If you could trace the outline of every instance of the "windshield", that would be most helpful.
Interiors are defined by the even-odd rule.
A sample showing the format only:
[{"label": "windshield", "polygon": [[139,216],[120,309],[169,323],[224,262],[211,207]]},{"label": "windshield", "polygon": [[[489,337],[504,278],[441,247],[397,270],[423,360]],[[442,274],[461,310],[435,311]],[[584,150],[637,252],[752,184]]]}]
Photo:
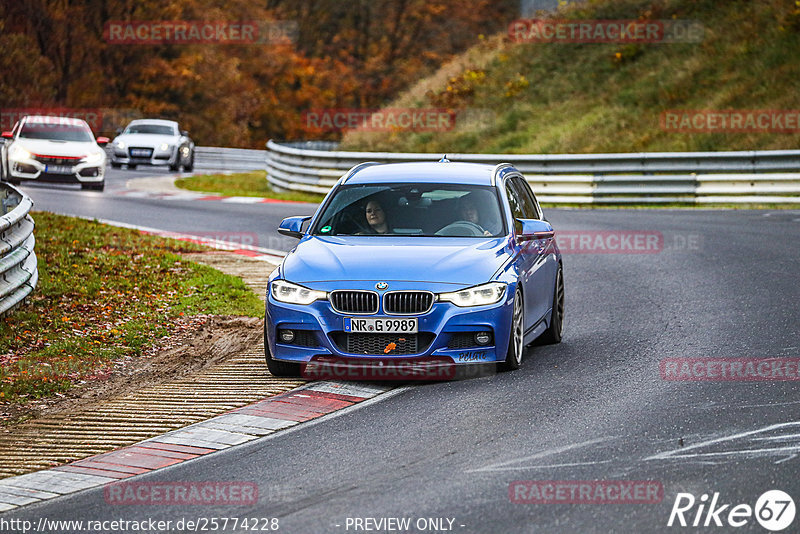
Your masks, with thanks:
[{"label": "windshield", "polygon": [[124,133],[129,134],[144,134],[167,135],[175,135],[175,130],[172,126],[151,124],[137,124],[133,125],[129,125]]},{"label": "windshield", "polygon": [[506,234],[496,190],[488,186],[445,184],[415,184],[354,185],[343,186],[336,191],[325,207],[312,231],[313,235],[373,235],[439,237],[497,237]]},{"label": "windshield", "polygon": [[62,141],[85,142],[94,142],[94,136],[86,124],[54,121],[52,122],[27,122],[23,125],[19,135],[20,138]]}]

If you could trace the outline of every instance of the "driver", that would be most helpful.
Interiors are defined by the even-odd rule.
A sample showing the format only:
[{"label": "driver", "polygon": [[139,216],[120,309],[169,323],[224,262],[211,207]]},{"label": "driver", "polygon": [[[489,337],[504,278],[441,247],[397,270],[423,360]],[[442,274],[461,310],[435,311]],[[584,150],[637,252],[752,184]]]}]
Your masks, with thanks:
[{"label": "driver", "polygon": [[384,211],[380,203],[376,200],[371,200],[366,204],[365,211],[365,216],[366,220],[369,225],[369,232],[359,232],[359,236],[365,233],[378,234],[385,234],[390,233],[390,228]]},{"label": "driver", "polygon": [[484,229],[481,223],[478,208],[474,198],[466,196],[460,199],[458,210],[460,220],[468,221],[479,226],[483,230],[483,234],[488,237],[492,236],[492,233]]}]

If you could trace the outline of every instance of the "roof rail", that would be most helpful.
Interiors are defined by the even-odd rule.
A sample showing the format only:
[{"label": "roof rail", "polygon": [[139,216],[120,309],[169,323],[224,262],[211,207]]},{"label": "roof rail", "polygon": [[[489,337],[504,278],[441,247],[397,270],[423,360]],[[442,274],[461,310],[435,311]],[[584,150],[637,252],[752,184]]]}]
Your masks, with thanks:
[{"label": "roof rail", "polygon": [[492,186],[495,186],[497,177],[502,173],[500,172],[507,168],[514,168],[511,163],[500,163],[494,167],[492,174],[491,183]]},{"label": "roof rail", "polygon": [[341,184],[343,184],[351,177],[364,168],[375,165],[379,165],[379,162],[370,161],[368,162],[363,162],[358,164],[354,166],[344,175],[342,179]]}]

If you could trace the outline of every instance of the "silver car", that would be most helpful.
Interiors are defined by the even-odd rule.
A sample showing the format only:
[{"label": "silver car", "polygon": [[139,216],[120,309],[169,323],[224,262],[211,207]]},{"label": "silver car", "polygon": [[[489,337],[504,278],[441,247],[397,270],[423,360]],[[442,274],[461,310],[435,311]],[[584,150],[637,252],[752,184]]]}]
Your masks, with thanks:
[{"label": "silver car", "polygon": [[131,122],[114,140],[111,145],[111,166],[118,169],[124,164],[130,169],[135,169],[137,165],[168,165],[171,171],[179,171],[182,166],[185,171],[192,171],[194,164],[194,143],[189,137],[188,132],[180,129],[178,123],[174,121],[155,119],[139,119]]}]

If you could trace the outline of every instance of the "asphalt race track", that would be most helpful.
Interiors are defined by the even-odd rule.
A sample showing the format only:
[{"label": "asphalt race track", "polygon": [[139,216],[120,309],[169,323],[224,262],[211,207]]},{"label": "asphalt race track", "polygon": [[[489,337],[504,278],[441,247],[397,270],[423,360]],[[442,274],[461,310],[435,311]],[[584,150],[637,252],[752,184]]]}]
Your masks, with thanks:
[{"label": "asphalt race track", "polygon": [[[661,378],[660,361],[671,358],[797,358],[800,354],[800,211],[598,210],[549,209],[545,212],[557,231],[605,236],[615,232],[656,232],[664,239],[657,250],[642,254],[564,251],[567,292],[565,338],[559,346],[531,346],[519,371],[453,382],[409,385],[375,403],[366,403],[317,422],[141,477],[137,481],[251,481],[259,486],[259,504],[252,506],[115,506],[105,503],[103,489],[89,490],[3,514],[3,519],[173,520],[221,517],[279,518],[280,533],[355,532],[353,518],[444,518],[443,525],[458,533],[523,532],[662,532],[691,530],[666,526],[678,493],[718,495],[718,505],[731,505],[719,516],[724,526],[704,530],[765,532],[752,516],[739,530],[727,524],[728,510],[741,503],[754,507],[760,494],[776,488],[800,496],[800,393],[797,381],[672,381]],[[291,245],[273,230],[283,216],[312,213],[312,205],[270,204],[251,205],[132,199],[114,195],[127,178],[154,174],[144,171],[111,171],[105,193],[83,192],[71,186],[23,186],[40,210],[102,218],[173,231],[254,232],[261,246],[286,249]],[[594,481],[655,481],[663,486],[663,498],[657,503],[532,504],[512,502],[508,488],[513,481]],[[685,516],[690,523],[699,509],[696,504]]]}]

